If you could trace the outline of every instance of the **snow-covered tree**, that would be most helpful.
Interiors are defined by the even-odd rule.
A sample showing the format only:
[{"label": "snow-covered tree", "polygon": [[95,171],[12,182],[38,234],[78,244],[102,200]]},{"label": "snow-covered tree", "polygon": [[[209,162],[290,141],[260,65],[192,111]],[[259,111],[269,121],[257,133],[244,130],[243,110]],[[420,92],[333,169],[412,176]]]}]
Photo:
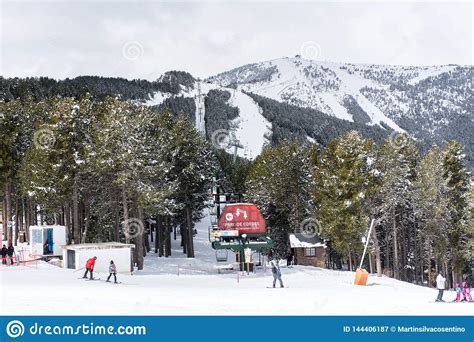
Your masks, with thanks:
[{"label": "snow-covered tree", "polygon": [[430,150],[421,160],[418,166],[417,174],[417,178],[414,185],[414,206],[417,224],[416,235],[417,248],[416,255],[421,266],[421,280],[425,282],[425,274],[429,274],[433,259],[439,265],[444,265],[446,261],[446,252],[448,244],[447,234],[449,209],[447,184],[443,176],[442,154],[437,146],[433,146]]},{"label": "snow-covered tree", "polygon": [[466,168],[466,163],[462,145],[455,141],[448,141],[442,152],[442,163],[444,174],[443,174],[447,187],[449,212],[447,226],[447,236],[449,243],[449,252],[453,273],[453,281],[460,280],[460,273],[463,269],[466,262],[466,251],[467,237],[469,218],[469,204],[468,200],[470,181],[469,174]]},{"label": "snow-covered tree", "polygon": [[300,230],[302,222],[311,217],[311,202],[309,194],[310,177],[309,158],[309,149],[301,146],[297,143],[285,141],[275,147],[267,146],[257,158],[250,169],[246,184],[246,199],[251,202],[256,203],[266,220],[270,235],[274,242],[273,253],[275,257],[284,257],[288,249],[288,234]]},{"label": "snow-covered tree", "polygon": [[368,227],[368,216],[363,209],[363,204],[367,195],[366,191],[368,186],[370,166],[373,162],[372,151],[372,142],[361,137],[357,131],[350,131],[329,144],[320,159],[314,167],[315,186],[313,190],[313,196],[317,206],[316,217],[320,221],[323,236],[331,242],[331,246],[340,256],[347,256],[350,269],[361,250],[361,239]]},{"label": "snow-covered tree", "polygon": [[[378,194],[380,200],[377,210],[380,216],[380,220],[385,228],[385,267],[392,265],[393,274],[396,279],[400,279],[400,271],[403,270],[403,276],[406,277],[407,270],[411,265],[402,265],[401,260],[407,260],[412,251],[413,239],[413,224],[414,220],[413,209],[413,187],[416,176],[416,167],[418,160],[418,148],[414,141],[406,134],[400,134],[393,137],[387,138],[381,147],[379,155],[377,159],[377,168],[381,173],[381,183]],[[390,253],[394,257],[390,261]],[[401,240],[405,243],[400,244]]]}]

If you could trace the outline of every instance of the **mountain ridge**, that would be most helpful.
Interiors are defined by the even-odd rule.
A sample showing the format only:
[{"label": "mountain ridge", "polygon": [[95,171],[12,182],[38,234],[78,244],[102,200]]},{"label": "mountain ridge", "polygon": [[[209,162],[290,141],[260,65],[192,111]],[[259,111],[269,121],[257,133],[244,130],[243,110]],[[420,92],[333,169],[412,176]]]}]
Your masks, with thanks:
[{"label": "mountain ridge", "polygon": [[[431,144],[443,145],[447,140],[455,139],[465,145],[468,160],[473,166],[474,134],[472,90],[473,67],[452,64],[439,66],[394,66],[313,61],[296,56],[243,65],[201,80],[184,71],[168,71],[155,81],[131,80],[93,76],[85,76],[59,81],[47,78],[0,78],[0,97],[4,100],[31,96],[39,100],[53,96],[71,96],[78,97],[90,93],[99,98],[120,95],[125,99],[156,107],[159,111],[166,108],[176,112],[186,112],[199,131],[211,139],[216,130],[228,130],[229,139],[243,147],[238,152],[239,156],[255,158],[266,143],[274,144],[283,139],[297,139],[303,142],[316,142],[324,145],[328,140],[349,129],[364,131],[367,137],[380,141],[381,137],[400,132],[406,132],[419,142],[425,151]],[[321,132],[330,128],[333,132],[322,137]]]}]

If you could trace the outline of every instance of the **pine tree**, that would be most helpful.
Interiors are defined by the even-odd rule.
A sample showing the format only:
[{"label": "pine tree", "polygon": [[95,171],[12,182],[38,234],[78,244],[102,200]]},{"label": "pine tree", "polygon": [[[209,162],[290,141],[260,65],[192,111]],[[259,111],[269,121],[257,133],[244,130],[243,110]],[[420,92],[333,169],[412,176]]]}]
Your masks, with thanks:
[{"label": "pine tree", "polygon": [[432,260],[436,260],[436,264],[444,265],[448,242],[447,235],[449,207],[448,196],[448,188],[443,176],[442,154],[437,146],[433,146],[427,154],[422,159],[419,164],[417,174],[414,190],[414,204],[415,214],[417,218],[417,243],[419,247],[416,253],[421,269],[420,273],[422,282],[427,281],[431,283],[430,279],[424,279],[424,275],[430,273]]},{"label": "pine tree", "polygon": [[[15,193],[17,204],[19,199],[23,200],[19,193],[20,185],[19,187],[18,173],[25,154],[32,142],[34,127],[37,123],[43,121],[45,114],[44,103],[35,103],[28,97],[22,100],[15,100],[7,102],[0,102],[0,135],[2,138],[0,141],[0,186],[4,200],[3,215],[3,234],[5,239],[12,241],[16,246],[16,241],[13,241],[12,230],[8,228],[8,224],[12,219],[14,207],[13,203]],[[22,221],[16,223],[16,230]],[[18,222],[18,213],[15,212],[16,218]]]},{"label": "pine tree", "polygon": [[351,131],[331,142],[327,147],[319,162],[315,164],[314,169],[315,186],[313,190],[313,197],[316,203],[316,216],[320,222],[324,238],[330,240],[331,246],[337,253],[348,257],[349,269],[352,269],[353,260],[361,249],[361,239],[368,227],[368,218],[363,211],[363,204],[366,197],[366,189],[368,184],[369,166],[372,161],[371,156],[372,142],[362,138],[358,132]]},{"label": "pine tree", "polygon": [[185,114],[181,114],[174,122],[171,130],[172,138],[170,148],[171,153],[166,156],[171,164],[170,176],[172,180],[176,181],[178,185],[178,190],[176,194],[176,199],[181,205],[183,209],[181,223],[182,221],[182,232],[185,238],[184,245],[188,257],[195,257],[193,238],[194,234],[194,223],[202,218],[202,212],[204,208],[214,171],[214,158],[209,144],[196,129],[189,122]]},{"label": "pine tree", "polygon": [[447,235],[449,243],[449,252],[453,273],[453,281],[460,280],[460,273],[463,269],[466,263],[466,252],[469,208],[468,204],[469,186],[470,179],[465,164],[465,156],[463,153],[463,146],[457,142],[453,141],[448,141],[443,150],[442,155],[443,155],[442,162],[444,172],[443,176],[447,185],[448,190],[449,214],[447,228]]},{"label": "pine tree", "polygon": [[250,169],[246,183],[246,199],[257,205],[267,222],[269,233],[274,242],[273,257],[284,257],[289,247],[288,234],[294,232],[298,232],[302,223],[311,216],[311,202],[309,194],[310,177],[309,172],[309,149],[301,146],[297,143],[285,141],[275,147],[267,146],[257,158]]}]

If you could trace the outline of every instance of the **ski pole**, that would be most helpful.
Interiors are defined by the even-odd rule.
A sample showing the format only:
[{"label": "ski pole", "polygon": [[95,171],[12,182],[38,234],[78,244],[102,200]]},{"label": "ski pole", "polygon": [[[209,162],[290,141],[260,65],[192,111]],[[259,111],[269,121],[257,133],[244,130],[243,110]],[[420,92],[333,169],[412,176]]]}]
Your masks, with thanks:
[{"label": "ski pole", "polygon": [[359,268],[360,270],[362,267],[362,266],[365,256],[369,241],[370,236],[375,220],[376,219],[372,219],[371,223],[367,237],[364,249]]}]

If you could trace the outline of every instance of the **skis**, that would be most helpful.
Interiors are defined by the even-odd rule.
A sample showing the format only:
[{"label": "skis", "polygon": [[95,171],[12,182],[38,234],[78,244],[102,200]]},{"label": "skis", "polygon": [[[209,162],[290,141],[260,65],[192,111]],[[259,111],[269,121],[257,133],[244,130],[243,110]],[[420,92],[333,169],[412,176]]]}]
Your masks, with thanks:
[{"label": "skis", "polygon": [[[274,287],[268,286],[265,288],[281,288],[283,287]],[[283,288],[289,288],[288,286],[284,286]]]},{"label": "skis", "polygon": [[[108,281],[104,280],[105,283],[110,283],[116,285],[135,285],[137,284],[122,283],[121,281],[117,281],[116,283],[111,281],[107,282]],[[77,279],[82,279],[88,281],[99,281],[102,279],[100,278],[92,278],[94,279],[80,277],[80,278]]]},{"label": "skis", "polygon": [[471,302],[467,301],[432,301],[429,303],[474,303],[474,301],[469,301]]}]

